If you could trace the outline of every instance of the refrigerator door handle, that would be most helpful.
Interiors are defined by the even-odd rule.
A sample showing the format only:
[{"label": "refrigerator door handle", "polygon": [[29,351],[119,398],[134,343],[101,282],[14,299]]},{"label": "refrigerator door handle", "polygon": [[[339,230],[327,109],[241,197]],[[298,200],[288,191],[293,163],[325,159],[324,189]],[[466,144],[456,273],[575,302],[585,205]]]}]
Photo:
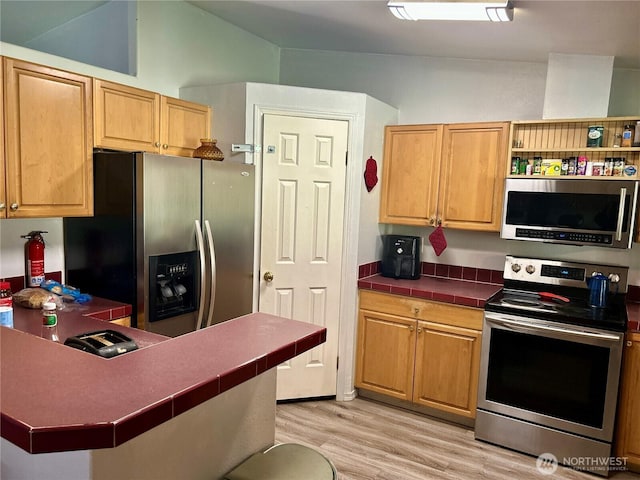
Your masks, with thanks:
[{"label": "refrigerator door handle", "polygon": [[195,220],[195,225],[197,245],[200,261],[200,296],[198,312],[195,328],[195,330],[199,330],[201,328],[205,305],[204,305],[206,297],[205,293],[205,255],[203,235],[201,226],[199,220]]},{"label": "refrigerator door handle", "polygon": [[206,326],[211,326],[213,320],[213,316],[215,303],[216,286],[217,282],[216,265],[215,249],[210,224],[208,220],[205,220],[204,224],[207,241],[209,248],[210,270],[210,274],[211,286],[209,308]]}]

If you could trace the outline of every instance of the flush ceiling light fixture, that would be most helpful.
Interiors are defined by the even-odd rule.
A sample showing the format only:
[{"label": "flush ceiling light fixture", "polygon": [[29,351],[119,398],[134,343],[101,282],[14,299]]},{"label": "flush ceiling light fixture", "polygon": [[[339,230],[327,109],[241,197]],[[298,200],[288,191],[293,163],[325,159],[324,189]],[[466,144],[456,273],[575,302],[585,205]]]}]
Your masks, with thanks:
[{"label": "flush ceiling light fixture", "polygon": [[395,1],[388,1],[388,9],[398,18],[405,20],[459,20],[504,22],[513,20],[513,6],[510,0],[494,1],[464,0],[434,1],[417,1],[413,0]]}]

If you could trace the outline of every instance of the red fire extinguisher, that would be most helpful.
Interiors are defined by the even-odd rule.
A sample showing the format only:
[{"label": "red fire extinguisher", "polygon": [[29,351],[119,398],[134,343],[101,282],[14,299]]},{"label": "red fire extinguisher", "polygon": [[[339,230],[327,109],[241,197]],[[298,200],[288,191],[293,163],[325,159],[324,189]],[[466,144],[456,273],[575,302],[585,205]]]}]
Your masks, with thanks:
[{"label": "red fire extinguisher", "polygon": [[44,282],[45,274],[44,253],[45,245],[42,233],[49,233],[45,231],[33,231],[26,235],[22,235],[21,238],[25,238],[29,240],[25,243],[25,261],[26,287],[38,287]]}]

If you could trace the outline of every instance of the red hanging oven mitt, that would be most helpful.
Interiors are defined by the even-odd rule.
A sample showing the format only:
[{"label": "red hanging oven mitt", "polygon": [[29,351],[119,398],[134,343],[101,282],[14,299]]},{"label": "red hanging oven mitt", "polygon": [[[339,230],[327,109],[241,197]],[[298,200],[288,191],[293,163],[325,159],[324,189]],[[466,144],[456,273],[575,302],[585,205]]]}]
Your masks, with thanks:
[{"label": "red hanging oven mitt", "polygon": [[365,184],[368,192],[372,192],[371,191],[377,183],[378,179],[377,174],[377,164],[375,159],[371,155],[367,161],[366,160],[366,165],[364,175]]},{"label": "red hanging oven mitt", "polygon": [[447,248],[447,242],[442,227],[438,226],[428,237],[436,255],[436,256],[440,256],[442,252]]}]

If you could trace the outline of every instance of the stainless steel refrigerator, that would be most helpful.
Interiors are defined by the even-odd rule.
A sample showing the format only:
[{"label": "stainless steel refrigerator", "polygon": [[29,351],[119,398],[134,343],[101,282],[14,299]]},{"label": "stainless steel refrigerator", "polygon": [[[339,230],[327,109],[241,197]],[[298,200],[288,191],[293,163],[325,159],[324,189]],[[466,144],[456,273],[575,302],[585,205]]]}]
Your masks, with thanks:
[{"label": "stainless steel refrigerator", "polygon": [[94,156],[94,217],[64,218],[64,239],[66,283],[96,296],[132,304],[132,326],[169,336],[176,336],[252,312],[253,302],[255,173],[253,165],[142,153],[96,152]]}]

